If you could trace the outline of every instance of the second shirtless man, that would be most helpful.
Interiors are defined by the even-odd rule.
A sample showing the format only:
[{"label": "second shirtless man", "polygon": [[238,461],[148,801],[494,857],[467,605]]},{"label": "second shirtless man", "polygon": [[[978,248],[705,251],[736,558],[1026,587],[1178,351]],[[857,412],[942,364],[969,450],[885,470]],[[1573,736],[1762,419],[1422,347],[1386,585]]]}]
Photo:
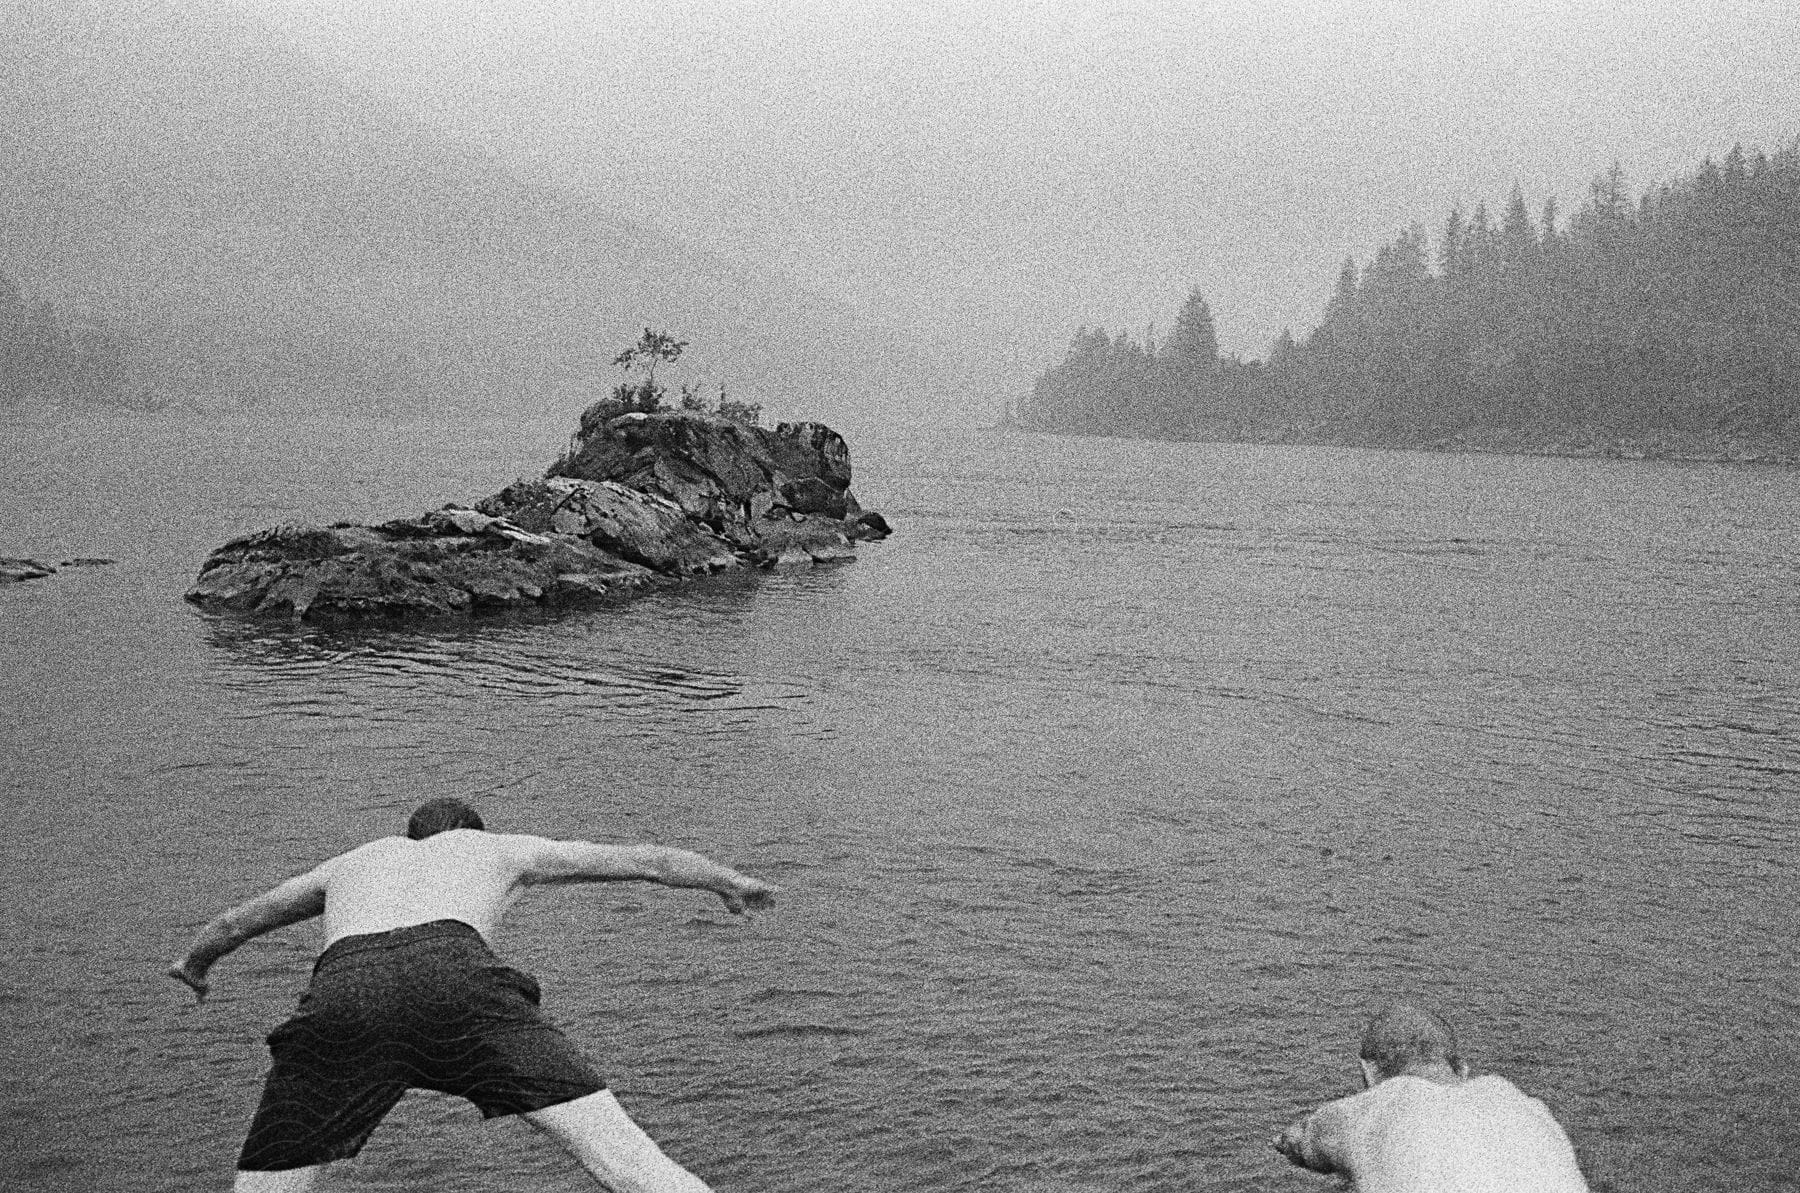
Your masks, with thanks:
[{"label": "second shirtless man", "polygon": [[538,1013],[539,987],[529,975],[503,965],[488,947],[506,910],[529,886],[635,880],[713,891],[733,914],[770,904],[776,888],[687,851],[648,845],[619,846],[487,832],[477,812],[458,800],[429,801],[412,815],[407,836],[382,838],[338,856],[211,920],[169,972],[204,998],[210,966],[246,941],[273,929],[323,915],[325,946],[296,1014],[268,1037],[273,1064],[238,1165],[236,1189],[250,1193],[294,1193],[310,1188],[324,1163],[353,1156],[409,1087],[465,1096],[488,1117],[517,1114],[561,1143],[601,1185],[618,1193],[706,1193],[708,1186],[672,1160],[632,1121],[581,1054]]}]

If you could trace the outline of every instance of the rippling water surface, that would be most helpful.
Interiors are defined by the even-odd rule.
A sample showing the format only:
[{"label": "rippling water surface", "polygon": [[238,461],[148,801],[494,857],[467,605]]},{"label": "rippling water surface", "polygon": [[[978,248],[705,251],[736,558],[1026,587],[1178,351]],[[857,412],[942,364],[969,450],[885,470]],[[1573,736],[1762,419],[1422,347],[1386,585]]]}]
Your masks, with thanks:
[{"label": "rippling water surface", "polygon": [[[1478,1069],[1502,1072],[1553,1103],[1595,1180],[1622,1191],[1792,1189],[1800,1151],[1794,944],[1800,777],[1800,473],[1763,469],[1068,440],[965,430],[855,439],[856,489],[898,532],[838,568],[720,579],[568,615],[336,632],[205,618],[178,599],[209,549],[233,534],[281,521],[379,520],[485,494],[549,463],[566,427],[126,419],[6,424],[0,553],[118,560],[0,591],[5,913],[0,919],[0,1185],[8,1190],[223,1189],[266,1062],[260,1037],[292,1008],[317,938],[305,925],[261,939],[220,964],[209,1003],[195,1009],[160,969],[214,911],[399,823],[427,795],[470,796],[499,828],[695,847],[783,885],[777,910],[739,922],[698,894],[629,886],[543,892],[519,906],[504,946],[651,1133],[722,1192],[1304,1190],[1326,1186],[1271,1154],[1267,1138],[1302,1108],[1352,1089],[1360,1019],[1394,994],[1422,995],[1449,1010]],[[466,1104],[415,1093],[326,1189],[582,1189],[573,1166],[512,1119],[484,1125]]]}]

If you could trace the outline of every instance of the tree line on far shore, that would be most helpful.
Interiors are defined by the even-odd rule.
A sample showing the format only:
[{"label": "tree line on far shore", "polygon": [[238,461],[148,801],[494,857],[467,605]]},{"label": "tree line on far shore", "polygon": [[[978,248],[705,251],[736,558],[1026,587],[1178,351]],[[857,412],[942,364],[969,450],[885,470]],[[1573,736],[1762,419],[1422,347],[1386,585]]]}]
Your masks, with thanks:
[{"label": "tree line on far shore", "polygon": [[159,404],[140,379],[134,362],[139,346],[129,335],[68,318],[48,301],[28,299],[16,280],[0,271],[0,409],[67,402],[100,405],[143,407]]},{"label": "tree line on far shore", "polygon": [[[172,379],[168,353],[153,350],[160,345],[129,333],[69,318],[48,301],[29,299],[15,279],[0,270],[0,411],[59,405],[106,406],[151,411],[162,410],[173,404],[164,391],[171,383],[180,391],[181,379]],[[715,397],[702,392],[697,384],[683,384],[673,396],[656,377],[657,366],[675,362],[689,343],[646,326],[638,342],[621,351],[611,362],[625,371],[625,377],[600,404],[613,413],[659,411],[675,400],[683,410],[719,415],[748,426],[759,426],[762,405],[732,398],[721,384]],[[378,400],[403,396],[408,381],[401,362],[366,386]],[[406,409],[404,403],[390,402],[375,409]]]},{"label": "tree line on far shore", "polygon": [[1100,435],[1413,445],[1466,441],[1528,447],[1588,440],[1697,435],[1800,446],[1800,139],[1769,156],[1735,147],[1722,160],[1632,199],[1618,165],[1594,181],[1583,205],[1564,221],[1551,198],[1534,218],[1517,186],[1496,219],[1484,204],[1450,213],[1433,247],[1421,227],[1408,228],[1365,263],[1345,260],[1321,323],[1301,340],[1284,331],[1264,362],[1219,356],[1211,311],[1199,291],[1190,294],[1170,335],[1160,343],[1083,327],[1063,361],[1040,376],[1017,416],[1033,430]]}]

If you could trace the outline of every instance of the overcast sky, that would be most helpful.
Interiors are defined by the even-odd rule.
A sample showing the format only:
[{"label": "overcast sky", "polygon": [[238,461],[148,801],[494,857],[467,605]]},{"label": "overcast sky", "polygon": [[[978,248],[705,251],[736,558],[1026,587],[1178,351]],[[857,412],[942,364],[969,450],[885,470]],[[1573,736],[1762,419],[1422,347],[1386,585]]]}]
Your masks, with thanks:
[{"label": "overcast sky", "polygon": [[1435,232],[1452,203],[1502,202],[1516,180],[1536,210],[1552,192],[1569,212],[1593,175],[1618,158],[1635,192],[1686,171],[1737,142],[1772,149],[1800,132],[1800,2],[1745,3],[1379,3],[1372,0],[1276,0],[1262,3],[762,2],[755,0],[241,0],[284,30],[348,63],[352,79],[499,153],[527,177],[592,188],[634,218],[734,255],[764,262],[895,325],[926,333],[1001,385],[1020,385],[1059,356],[1078,324],[1165,329],[1192,284],[1210,299],[1227,349],[1259,357],[1285,324],[1299,332],[1316,322],[1344,254],[1362,257],[1414,220]]}]

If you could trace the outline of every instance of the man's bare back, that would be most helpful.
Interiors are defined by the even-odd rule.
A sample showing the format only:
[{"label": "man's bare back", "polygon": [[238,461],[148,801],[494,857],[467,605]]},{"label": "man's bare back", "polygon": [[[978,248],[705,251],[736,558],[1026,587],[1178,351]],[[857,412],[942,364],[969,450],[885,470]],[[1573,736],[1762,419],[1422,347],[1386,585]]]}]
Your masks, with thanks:
[{"label": "man's bare back", "polygon": [[1472,1077],[1459,1052],[1454,1030],[1439,1014],[1403,1001],[1392,1005],[1370,1019],[1359,1052],[1366,1089],[1331,1102],[1290,1124],[1274,1141],[1274,1149],[1299,1167],[1346,1178],[1353,1193],[1586,1193],[1587,1187],[1570,1141],[1546,1106],[1497,1075]]},{"label": "man's bare back", "polygon": [[323,938],[327,946],[345,936],[375,933],[450,918],[469,924],[493,945],[502,917],[529,885],[540,880],[559,852],[558,843],[537,837],[458,829],[417,841],[398,836],[378,839],[324,863],[318,871],[324,887]]},{"label": "man's bare back", "polygon": [[772,903],[776,888],[689,851],[654,845],[623,846],[488,832],[478,814],[459,800],[436,800],[415,811],[406,836],[384,837],[339,855],[209,920],[168,973],[205,998],[211,965],[256,935],[322,916],[325,948],[297,1014],[268,1038],[274,1062],[238,1166],[240,1193],[294,1193],[309,1188],[324,1163],[354,1155],[394,1102],[411,1087],[466,1096],[487,1115],[519,1114],[564,1145],[603,1186],[673,1193],[705,1193],[706,1185],[670,1159],[627,1116],[601,1078],[539,1013],[536,980],[501,964],[490,948],[504,914],[526,889],[535,885],[638,881],[713,891],[733,914]]},{"label": "man's bare back", "polygon": [[216,918],[169,974],[205,996],[210,964],[253,936],[316,916],[323,916],[326,946],[346,936],[377,933],[442,919],[462,920],[492,944],[502,917],[526,888],[536,885],[640,880],[715,892],[733,914],[770,903],[775,889],[688,851],[648,845],[622,846],[455,828],[418,840],[401,837],[381,838],[337,856]]},{"label": "man's bare back", "polygon": [[468,923],[493,944],[502,916],[529,886],[558,883],[641,880],[716,890],[735,914],[749,903],[765,903],[771,887],[747,881],[741,891],[721,879],[720,869],[693,854],[649,846],[617,846],[457,828],[418,841],[398,836],[378,839],[328,861],[313,872],[323,891],[325,945],[349,935],[369,934],[448,918]]}]

